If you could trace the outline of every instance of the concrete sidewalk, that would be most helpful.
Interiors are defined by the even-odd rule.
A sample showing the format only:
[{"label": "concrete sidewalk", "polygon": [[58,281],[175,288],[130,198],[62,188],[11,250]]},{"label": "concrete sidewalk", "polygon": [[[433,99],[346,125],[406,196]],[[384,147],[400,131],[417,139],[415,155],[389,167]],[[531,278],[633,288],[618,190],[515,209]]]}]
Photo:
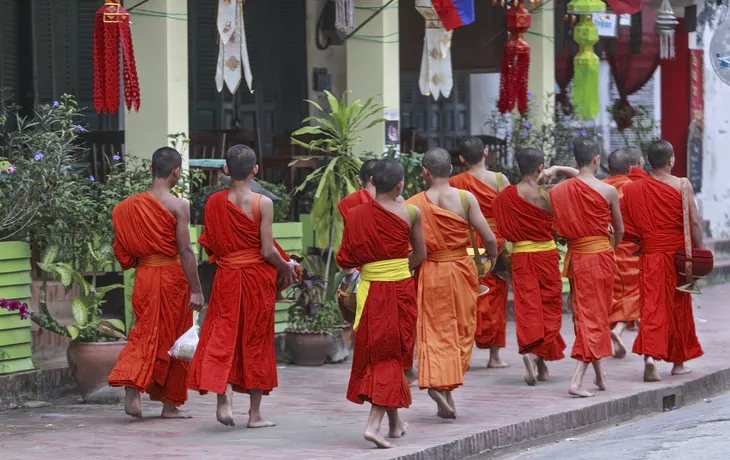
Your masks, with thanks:
[{"label": "concrete sidewalk", "polygon": [[[397,441],[395,450],[377,450],[361,438],[369,407],[350,404],[344,397],[349,374],[349,363],[318,368],[285,367],[279,370],[280,387],[264,400],[264,414],[279,424],[277,428],[252,430],[246,428],[247,396],[234,395],[234,408],[238,424],[230,429],[215,422],[215,396],[204,397],[191,393],[186,409],[195,419],[169,422],[158,418],[160,406],[149,402],[144,403],[145,420],[133,420],[126,416],[120,406],[96,406],[60,401],[47,408],[13,410],[0,413],[0,458],[7,460],[60,458],[77,459],[215,459],[234,458],[257,459],[458,459],[470,457],[486,451],[594,425],[628,419],[637,415],[662,410],[662,405],[677,407],[730,388],[730,360],[726,354],[730,347],[730,316],[725,309],[730,295],[730,284],[706,288],[704,294],[695,298],[695,317],[705,356],[691,363],[694,374],[680,377],[670,377],[671,364],[659,364],[662,383],[642,383],[642,359],[634,354],[623,360],[606,359],[609,389],[590,399],[572,399],[567,391],[574,364],[569,358],[551,365],[551,381],[531,388],[524,385],[522,362],[516,351],[514,328],[510,323],[509,342],[504,357],[513,367],[499,370],[486,369],[487,353],[477,349],[463,388],[454,393],[459,417],[454,421],[437,418],[434,404],[425,392],[414,389],[414,403],[402,416],[410,424],[407,436]],[[563,330],[569,353],[573,338],[571,318],[566,315]],[[635,332],[628,331],[625,336],[628,346],[633,342]],[[585,381],[590,384],[593,375],[590,370]]]}]

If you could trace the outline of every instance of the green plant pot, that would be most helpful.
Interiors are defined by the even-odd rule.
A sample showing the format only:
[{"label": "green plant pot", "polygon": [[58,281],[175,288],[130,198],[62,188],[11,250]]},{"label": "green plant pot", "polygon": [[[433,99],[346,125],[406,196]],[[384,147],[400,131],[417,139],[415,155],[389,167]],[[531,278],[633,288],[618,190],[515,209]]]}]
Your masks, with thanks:
[{"label": "green plant pot", "polygon": [[272,229],[274,238],[284,251],[290,254],[293,253],[299,255],[303,255],[305,251],[303,245],[303,224],[300,222],[288,222],[286,223],[274,223]]},{"label": "green plant pot", "polygon": [[[0,374],[5,374],[30,370],[34,368],[31,358],[32,354],[31,335],[31,319],[22,320],[17,312],[10,312],[4,309],[0,309]],[[28,244],[24,242],[9,241],[11,242],[0,242],[0,298],[30,303],[31,293],[31,274],[30,249]]]}]

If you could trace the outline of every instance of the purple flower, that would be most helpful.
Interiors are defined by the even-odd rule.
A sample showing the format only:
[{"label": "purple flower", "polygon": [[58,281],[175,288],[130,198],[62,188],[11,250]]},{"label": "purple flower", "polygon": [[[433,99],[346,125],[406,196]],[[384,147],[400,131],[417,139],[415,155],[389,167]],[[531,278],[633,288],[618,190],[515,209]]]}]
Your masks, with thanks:
[{"label": "purple flower", "polygon": [[39,161],[43,159],[44,157],[43,153],[39,151],[35,154],[34,159],[35,161]]},{"label": "purple flower", "polygon": [[588,124],[589,127],[594,127],[595,125],[596,124],[592,121],[591,120]]},{"label": "purple flower", "polygon": [[530,129],[531,127],[530,123],[529,122],[525,122],[524,125],[524,126],[526,129]]},{"label": "purple flower", "polygon": [[120,161],[121,157],[118,155],[114,155],[113,158],[114,161]]},{"label": "purple flower", "polygon": [[527,92],[527,97],[530,98],[531,98],[532,95],[531,92]]},{"label": "purple flower", "polygon": [[600,132],[598,133],[604,133],[604,128],[602,127],[600,127],[598,131]]},{"label": "purple flower", "polygon": [[6,309],[8,308],[9,302],[8,300],[4,298],[0,298],[0,308]]},{"label": "purple flower", "polygon": [[82,133],[87,131],[80,125],[76,125],[75,127],[76,131]]},{"label": "purple flower", "polygon": [[529,136],[529,132],[526,130],[524,130],[522,134],[526,137]]},{"label": "purple flower", "polygon": [[586,132],[584,130],[580,130],[580,133],[579,131],[580,136],[586,136]]},{"label": "purple flower", "polygon": [[89,175],[89,180],[91,181],[95,181],[95,178],[92,174],[90,177]]},{"label": "purple flower", "polygon": [[53,103],[53,107],[56,108],[60,106],[60,103],[58,101],[54,101]]},{"label": "purple flower", "polygon": [[12,165],[8,167],[7,171],[9,174],[13,174],[17,171],[17,167],[14,165]]},{"label": "purple flower", "polygon": [[22,303],[16,300],[11,300],[0,298],[0,307],[9,311],[18,311],[21,319],[27,319],[30,315],[31,311],[26,303]]}]

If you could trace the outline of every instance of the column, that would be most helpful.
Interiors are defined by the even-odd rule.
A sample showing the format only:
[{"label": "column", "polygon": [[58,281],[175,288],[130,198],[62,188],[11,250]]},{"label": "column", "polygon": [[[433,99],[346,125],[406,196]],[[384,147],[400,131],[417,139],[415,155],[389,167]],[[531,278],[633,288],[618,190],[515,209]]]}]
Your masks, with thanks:
[{"label": "column", "polygon": [[[398,40],[399,25],[398,2],[393,2],[374,18],[353,37],[346,42],[347,80],[347,88],[352,91],[351,100],[361,99],[363,102],[373,96],[375,101],[385,106],[385,110],[399,119],[400,97],[399,47]],[[386,140],[385,125],[379,124],[374,127],[362,132],[362,141],[356,149],[357,154],[368,152],[379,154],[385,151]],[[375,13],[378,8],[387,4],[389,0],[356,0],[355,24],[358,26]],[[358,35],[368,39],[357,39]]]},{"label": "column", "polygon": [[[188,133],[189,110],[188,105],[188,63],[187,2],[176,0],[151,0],[144,4],[144,9],[174,16],[175,18],[131,13],[133,40],[141,93],[141,106],[139,111],[125,114],[125,138],[127,154],[148,159],[157,148],[169,145],[168,133]],[[188,152],[183,151],[184,165],[187,166]],[[209,46],[217,47],[213,36]],[[126,1],[126,6],[130,7],[130,2]]]},{"label": "column", "polygon": [[[554,12],[552,3],[544,3],[543,6],[530,10],[531,16],[531,26],[524,38],[531,47],[530,53],[531,59],[528,86],[532,103],[538,104],[542,107],[555,107],[555,100],[554,95],[556,91],[555,76],[555,61],[554,42],[545,37],[554,37]],[[537,123],[546,122],[544,110],[537,110],[535,114]]]}]

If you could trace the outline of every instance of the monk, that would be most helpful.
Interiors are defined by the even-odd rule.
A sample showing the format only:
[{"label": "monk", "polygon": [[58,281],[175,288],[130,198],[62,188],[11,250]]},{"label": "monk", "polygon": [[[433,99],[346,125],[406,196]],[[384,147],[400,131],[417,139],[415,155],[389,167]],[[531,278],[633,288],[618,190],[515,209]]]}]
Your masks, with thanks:
[{"label": "monk", "polygon": [[410,274],[426,257],[420,213],[416,208],[395,202],[404,186],[404,171],[399,162],[392,159],[383,159],[376,164],[373,173],[373,182],[376,188],[375,200],[349,211],[337,262],[344,269],[361,267],[361,279],[357,294],[357,311],[354,325],[355,343],[347,399],[356,404],[371,403],[371,410],[363,437],[382,449],[394,446],[381,435],[380,428],[383,417],[387,411],[389,421],[389,438],[403,437],[407,427],[400,419],[397,409],[409,407],[411,402],[410,389],[403,372],[412,367],[413,351],[417,313],[415,284]]},{"label": "monk", "polygon": [[[498,233],[496,220],[492,211],[492,204],[498,193],[502,191],[510,182],[503,174],[490,171],[486,169],[486,159],[489,153],[480,138],[471,136],[461,142],[459,150],[461,162],[467,166],[467,171],[451,178],[449,182],[453,187],[468,191],[476,197],[482,212],[496,238],[499,252],[506,250],[506,240]],[[488,294],[477,297],[477,323],[475,341],[477,348],[491,350],[487,368],[499,368],[510,367],[500,358],[499,351],[506,346],[507,303],[509,287],[507,283],[492,272],[482,279],[480,283],[489,288]],[[477,240],[480,249],[484,247],[482,241]]]},{"label": "monk", "polygon": [[175,341],[192,327],[192,313],[188,308],[200,311],[204,302],[196,261],[189,234],[190,208],[187,201],[176,198],[169,192],[180,180],[182,163],[181,155],[174,148],[164,147],[153,152],[151,167],[153,181],[150,190],[125,199],[113,209],[112,218],[115,231],[114,254],[124,270],[136,268],[136,278],[132,299],[132,305],[136,318],[136,323],[129,336],[128,342],[108,378],[109,386],[126,388],[125,412],[132,417],[142,418],[140,392],[147,392],[151,400],[163,402],[162,419],[190,418],[178,409],[187,399],[186,380],[190,364],[172,358],[168,353]]},{"label": "monk", "polygon": [[626,149],[626,153],[630,156],[630,163],[631,165],[629,174],[629,178],[633,181],[639,180],[650,176],[644,169],[644,158],[641,149],[635,146],[631,146]]},{"label": "monk", "polygon": [[514,311],[518,346],[525,366],[524,381],[532,387],[539,381],[549,381],[549,371],[546,362],[563,359],[566,345],[560,333],[562,325],[562,283],[559,266],[560,256],[553,235],[554,219],[548,193],[540,186],[541,181],[553,179],[557,174],[577,175],[577,171],[571,168],[557,166],[546,169],[544,154],[536,148],[522,148],[515,156],[517,166],[522,176],[519,184],[509,186],[494,199],[492,210],[497,222],[498,233],[513,244],[512,265],[512,281],[514,297]]},{"label": "monk", "polygon": [[[655,360],[661,360],[673,363],[672,375],[681,375],[691,372],[684,362],[703,356],[703,351],[696,335],[690,294],[675,290],[679,282],[674,263],[674,256],[677,250],[684,247],[684,229],[680,178],[670,174],[676,160],[672,145],[664,140],[659,140],[649,147],[647,154],[653,175],[623,187],[627,218],[640,240],[641,252],[640,259],[641,325],[632,352],[644,356],[645,363],[644,380],[648,382],[660,381],[656,368]],[[691,240],[692,248],[703,248],[703,240],[701,224],[695,203],[692,185],[687,183]]]},{"label": "monk", "polygon": [[[639,266],[639,258],[636,254],[640,247],[629,239],[624,238],[616,250],[615,255],[618,270],[614,276],[613,299],[609,321],[612,326],[611,335],[613,343],[613,356],[618,359],[626,357],[626,349],[621,339],[622,332],[640,318]],[[616,188],[621,203],[622,217],[624,212],[623,197],[623,187],[633,182],[628,176],[630,171],[632,158],[626,150],[619,149],[611,153],[608,160],[610,175],[604,182]],[[631,232],[625,229],[625,236]],[[622,219],[626,228],[626,219]]]},{"label": "monk", "polygon": [[433,148],[425,153],[422,161],[424,178],[429,188],[406,201],[419,209],[423,222],[423,231],[428,254],[427,260],[420,265],[416,273],[418,313],[417,330],[417,344],[419,368],[419,388],[428,390],[428,394],[437,404],[437,415],[443,418],[457,418],[452,391],[463,384],[463,377],[469,366],[475,336],[477,295],[479,281],[474,257],[468,255],[467,248],[472,246],[468,227],[467,218],[483,242],[492,268],[497,258],[497,245],[496,240],[473,194],[449,186],[449,177],[452,171],[451,156],[445,149]]},{"label": "monk", "polygon": [[[366,203],[372,202],[376,193],[375,188],[372,182],[372,172],[374,167],[378,160],[374,159],[364,161],[361,167],[358,179],[362,189],[349,194],[338,203],[338,209],[343,219],[343,223],[346,223],[347,215],[350,209]],[[399,196],[396,202],[404,202],[403,198]]]},{"label": "monk", "polygon": [[274,313],[278,279],[280,285],[290,285],[295,279],[295,262],[291,262],[276,246],[272,236],[273,200],[251,192],[252,181],[258,170],[255,151],[244,145],[235,145],[227,151],[224,172],[232,178],[231,188],[211,195],[206,205],[204,230],[198,241],[208,254],[210,262],[217,265],[207,316],[203,326],[199,344],[194,357],[188,383],[189,388],[205,395],[208,391],[218,394],[216,416],[218,421],[227,426],[235,426],[232,411],[232,392],[248,393],[250,398],[248,428],[272,427],[276,423],[263,419],[260,409],[262,395],[268,395],[277,385],[276,357],[274,343]]},{"label": "monk", "polygon": [[[612,303],[614,274],[617,270],[613,250],[619,246],[624,232],[618,193],[614,187],[598,180],[595,176],[600,163],[600,147],[593,139],[582,137],[573,142],[573,153],[580,172],[578,176],[563,182],[549,191],[556,218],[556,232],[568,241],[568,251],[565,258],[563,275],[570,279],[574,327],[576,336],[571,356],[578,361],[568,394],[581,397],[589,397],[594,395],[583,388],[583,378],[589,364],[593,365],[595,372],[595,384],[599,390],[606,390],[605,376],[601,367],[601,359],[612,355],[609,315]],[[608,237],[611,225],[615,239],[613,248]]]}]

